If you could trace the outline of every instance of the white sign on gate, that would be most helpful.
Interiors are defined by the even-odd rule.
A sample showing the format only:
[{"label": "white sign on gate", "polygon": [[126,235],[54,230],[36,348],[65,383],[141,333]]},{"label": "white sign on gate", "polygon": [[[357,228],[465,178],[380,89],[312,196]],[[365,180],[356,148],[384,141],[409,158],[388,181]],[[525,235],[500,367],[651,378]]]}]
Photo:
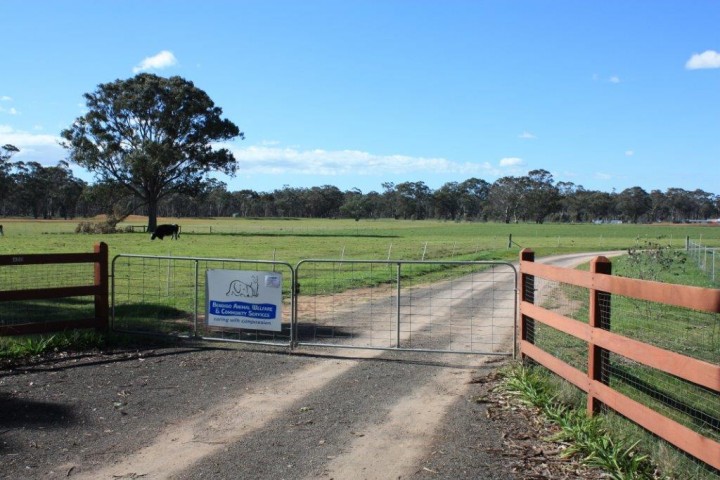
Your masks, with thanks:
[{"label": "white sign on gate", "polygon": [[208,326],[230,327],[276,331],[281,331],[282,307],[282,274],[274,272],[228,270],[210,270],[206,271],[207,301],[206,309]]}]

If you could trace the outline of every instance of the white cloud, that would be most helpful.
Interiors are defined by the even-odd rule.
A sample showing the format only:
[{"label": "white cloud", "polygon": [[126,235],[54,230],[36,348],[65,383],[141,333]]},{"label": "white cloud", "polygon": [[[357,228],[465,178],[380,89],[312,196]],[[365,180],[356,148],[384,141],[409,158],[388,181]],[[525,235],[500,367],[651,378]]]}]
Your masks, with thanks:
[{"label": "white cloud", "polygon": [[617,75],[613,75],[609,77],[603,77],[596,73],[592,75],[592,80],[596,82],[608,82],[610,83],[617,84],[621,83],[621,78]]},{"label": "white cloud", "polygon": [[530,140],[537,139],[537,136],[529,132],[525,131],[523,133],[518,136],[518,138]]},{"label": "white cloud", "polygon": [[154,69],[163,69],[177,64],[177,60],[173,53],[166,50],[164,50],[153,56],[143,59],[138,66],[133,67],[133,73],[140,73],[138,72]]},{"label": "white cloud", "polygon": [[514,167],[524,165],[524,161],[520,158],[516,157],[505,157],[507,158],[502,158],[499,163],[501,167]]},{"label": "white cloud", "polygon": [[60,144],[61,138],[53,135],[31,133],[23,131],[17,130],[7,125],[0,125],[0,144],[11,144],[18,148],[19,152],[12,157],[14,161],[23,161],[27,162],[34,161],[46,166],[54,166],[59,161],[67,157],[67,152]]},{"label": "white cloud", "polygon": [[343,150],[331,151],[320,149],[303,150],[296,148],[273,147],[264,145],[239,148],[235,145],[217,145],[230,149],[238,162],[239,174],[294,174],[331,176],[348,175],[371,176],[386,174],[409,174],[421,172],[441,173],[455,173],[459,175],[476,175],[493,173],[494,170],[489,163],[455,162],[442,158],[415,157],[404,155],[380,155],[354,150]]},{"label": "white cloud", "polygon": [[[12,115],[17,115],[20,113],[19,112],[16,108],[12,107],[7,108],[2,106],[0,106],[0,113],[6,113]],[[11,102],[12,98],[8,96],[0,96],[0,102]]]},{"label": "white cloud", "polygon": [[18,115],[19,113],[19,111],[13,107],[7,108],[1,107],[0,105],[0,113],[6,113],[12,115]]},{"label": "white cloud", "polygon": [[693,54],[689,60],[686,63],[685,67],[690,70],[699,69],[709,69],[720,68],[720,53],[712,50],[708,50],[700,54]]},{"label": "white cloud", "polygon": [[626,152],[625,150],[625,155],[628,156],[633,156],[635,152],[632,150],[627,150]]}]

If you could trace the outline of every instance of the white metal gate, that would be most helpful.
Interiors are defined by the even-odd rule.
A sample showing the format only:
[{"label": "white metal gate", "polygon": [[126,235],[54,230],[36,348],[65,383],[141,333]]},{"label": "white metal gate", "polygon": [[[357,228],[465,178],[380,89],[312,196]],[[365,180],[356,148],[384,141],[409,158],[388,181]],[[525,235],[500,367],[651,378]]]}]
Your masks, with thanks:
[{"label": "white metal gate", "polygon": [[[293,287],[295,280],[293,267],[285,262],[234,259],[138,255],[122,254],[113,258],[111,269],[111,328],[115,331],[134,333],[159,334],[213,340],[247,342],[290,347],[293,341]],[[282,274],[282,313],[281,330],[277,332],[257,329],[212,326],[206,319],[206,271],[216,270],[274,271]]]},{"label": "white metal gate", "polygon": [[295,303],[295,344],[330,347],[405,350],[435,352],[513,355],[515,342],[517,274],[514,265],[504,262],[435,261],[328,260],[302,260],[296,267],[297,289]]},{"label": "white metal gate", "polygon": [[[247,342],[287,347],[311,346],[500,355],[513,355],[515,346],[517,273],[513,265],[507,262],[347,260],[302,260],[295,267],[283,262],[235,259],[135,255],[121,254],[113,259],[111,269],[111,328],[116,331],[162,334],[211,340]],[[270,270],[282,273],[282,329],[277,332],[244,328],[224,328],[210,325],[206,318],[206,296],[205,273],[209,269]]]}]

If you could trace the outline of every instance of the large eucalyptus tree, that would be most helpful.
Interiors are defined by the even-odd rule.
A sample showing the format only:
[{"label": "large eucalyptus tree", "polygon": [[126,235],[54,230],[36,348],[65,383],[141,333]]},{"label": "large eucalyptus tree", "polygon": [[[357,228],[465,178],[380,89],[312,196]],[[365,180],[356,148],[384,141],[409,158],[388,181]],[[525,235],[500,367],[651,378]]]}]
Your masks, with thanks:
[{"label": "large eucalyptus tree", "polygon": [[76,119],[72,126],[62,132],[63,146],[69,150],[69,160],[94,173],[99,181],[117,185],[139,198],[147,205],[149,231],[154,231],[157,224],[157,208],[159,200],[173,193],[196,194],[207,181],[207,174],[213,170],[232,175],[237,170],[234,155],[225,148],[213,148],[212,143],[244,136],[232,121],[221,118],[222,109],[216,106],[207,94],[189,81],[177,76],[166,78],[143,72],[132,78],[99,85],[95,92],[84,94],[88,113]]}]

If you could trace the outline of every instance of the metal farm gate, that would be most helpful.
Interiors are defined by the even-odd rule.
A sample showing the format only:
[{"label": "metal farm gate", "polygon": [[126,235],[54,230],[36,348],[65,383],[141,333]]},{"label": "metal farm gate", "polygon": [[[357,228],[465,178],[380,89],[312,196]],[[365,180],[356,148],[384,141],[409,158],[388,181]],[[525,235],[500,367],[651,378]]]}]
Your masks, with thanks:
[{"label": "metal farm gate", "polygon": [[[294,270],[290,264],[272,261],[164,256],[152,256],[121,254],[113,258],[111,272],[111,327],[114,331],[133,333],[159,334],[215,340],[259,343],[280,346],[292,346],[292,293],[295,280]],[[278,287],[282,293],[282,315],[281,330],[277,332],[257,329],[216,326],[210,325],[206,317],[206,273],[210,270],[230,270],[281,273],[282,283]]]},{"label": "metal farm gate", "polygon": [[504,262],[348,260],[303,260],[296,265],[297,295],[295,300],[296,344],[331,347],[506,355],[514,355],[517,275],[514,265]]},{"label": "metal farm gate", "polygon": [[[132,255],[122,254],[113,258],[111,273],[111,329],[122,332],[162,334],[216,340],[258,343],[286,347],[309,346],[504,355],[514,355],[517,305],[517,271],[511,263],[502,262],[347,260],[302,260],[294,267],[285,262],[232,259]],[[206,275],[207,270],[232,270],[281,274],[282,320],[278,331],[212,325],[206,315],[207,288]]]}]

